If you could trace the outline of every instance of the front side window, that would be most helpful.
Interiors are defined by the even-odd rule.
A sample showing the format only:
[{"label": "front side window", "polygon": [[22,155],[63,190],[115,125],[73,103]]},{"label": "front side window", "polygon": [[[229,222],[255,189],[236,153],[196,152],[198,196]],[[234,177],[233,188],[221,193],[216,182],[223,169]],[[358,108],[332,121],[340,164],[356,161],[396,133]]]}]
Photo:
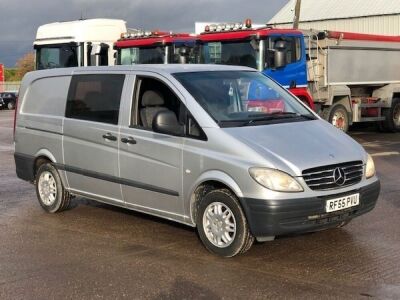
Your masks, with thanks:
[{"label": "front side window", "polygon": [[70,44],[58,44],[52,45],[40,46],[36,48],[36,69],[40,70],[43,69],[57,68],[72,67],[77,67],[78,63],[77,46]]},{"label": "front side window", "polygon": [[309,111],[284,89],[267,77],[258,72],[244,71],[208,71],[204,72],[191,72],[175,73],[174,76],[187,90],[211,117],[222,127],[252,126],[268,124],[309,120],[315,118]]},{"label": "front side window", "polygon": [[274,52],[278,50],[277,45],[282,45],[283,41],[285,46],[283,49],[278,49],[285,52],[286,60],[286,64],[294,63],[300,61],[301,57],[301,43],[299,37],[273,36],[275,37],[270,37],[266,40],[265,65],[266,68],[275,68],[274,61]]},{"label": "front side window", "polygon": [[236,65],[245,66],[253,68],[257,68],[258,62],[258,53],[253,47],[249,40],[241,42],[208,42],[201,46],[200,62],[204,63],[219,64],[232,65]]},{"label": "front side window", "polygon": [[103,74],[99,75],[76,75],[72,77],[68,95],[66,111],[66,117],[70,118],[113,124],[118,124],[118,120],[121,96],[125,77],[125,75],[115,74]]},{"label": "front side window", "polygon": [[137,79],[135,98],[136,96],[136,105],[132,108],[136,113],[132,113],[131,125],[140,128],[147,130],[152,130],[152,124],[155,117],[159,112],[165,111],[169,111],[174,113],[184,135],[190,137],[201,139],[204,139],[205,135],[202,130],[187,109],[183,103],[169,87],[164,83],[157,79],[149,77],[141,77]]}]

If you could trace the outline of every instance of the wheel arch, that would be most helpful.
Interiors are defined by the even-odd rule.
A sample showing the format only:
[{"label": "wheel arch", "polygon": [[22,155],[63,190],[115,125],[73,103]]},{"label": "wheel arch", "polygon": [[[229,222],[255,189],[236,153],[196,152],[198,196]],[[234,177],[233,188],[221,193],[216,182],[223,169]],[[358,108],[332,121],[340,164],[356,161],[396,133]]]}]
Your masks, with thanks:
[{"label": "wheel arch", "polygon": [[[36,152],[34,156],[33,171],[33,175],[35,178],[36,174],[36,173],[40,166],[44,163],[49,162],[56,166],[58,162],[54,155],[47,149],[43,148]],[[61,180],[65,187],[68,187],[67,182],[66,176],[63,171],[59,170],[58,169]]]},{"label": "wheel arch", "polygon": [[34,166],[34,173],[36,176],[36,172],[42,163],[47,161],[52,163],[56,163],[56,160],[53,154],[47,149],[41,149],[35,153]]},{"label": "wheel arch", "polygon": [[243,197],[243,194],[239,186],[232,177],[225,173],[217,170],[213,170],[202,174],[199,178],[193,185],[190,191],[189,196],[189,206],[190,222],[194,225],[196,225],[196,219],[198,207],[202,197],[206,193],[211,189],[220,188],[224,188],[230,191],[239,199]]}]

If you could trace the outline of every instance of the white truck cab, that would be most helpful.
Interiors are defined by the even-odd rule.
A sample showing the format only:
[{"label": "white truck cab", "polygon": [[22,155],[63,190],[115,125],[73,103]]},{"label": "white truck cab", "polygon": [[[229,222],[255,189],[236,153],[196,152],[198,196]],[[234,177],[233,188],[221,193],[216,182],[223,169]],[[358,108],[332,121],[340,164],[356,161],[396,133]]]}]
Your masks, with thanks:
[{"label": "white truck cab", "polygon": [[38,28],[34,45],[36,52],[36,61],[35,65],[37,70],[43,69],[84,66],[114,65],[114,56],[113,43],[120,38],[121,34],[127,31],[126,22],[122,20],[114,19],[89,19],[85,20],[80,20],[64,22],[56,22],[43,25]]}]

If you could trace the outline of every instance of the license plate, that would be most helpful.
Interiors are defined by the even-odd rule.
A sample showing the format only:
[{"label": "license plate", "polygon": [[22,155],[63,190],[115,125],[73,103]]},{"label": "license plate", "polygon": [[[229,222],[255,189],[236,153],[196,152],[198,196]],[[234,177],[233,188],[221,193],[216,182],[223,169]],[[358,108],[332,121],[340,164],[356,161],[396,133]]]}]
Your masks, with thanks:
[{"label": "license plate", "polygon": [[355,194],[354,194],[338,198],[332,199],[326,201],[326,212],[332,212],[342,210],[351,207],[359,205],[359,193]]}]

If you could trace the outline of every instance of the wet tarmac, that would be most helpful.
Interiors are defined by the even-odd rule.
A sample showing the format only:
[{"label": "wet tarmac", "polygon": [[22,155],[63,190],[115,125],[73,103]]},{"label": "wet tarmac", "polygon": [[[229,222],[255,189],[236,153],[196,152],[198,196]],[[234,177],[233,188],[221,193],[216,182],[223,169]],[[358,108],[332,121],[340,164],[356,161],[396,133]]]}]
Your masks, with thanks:
[{"label": "wet tarmac", "polygon": [[133,299],[246,299],[287,298],[400,299],[400,134],[381,134],[370,128],[358,128],[350,133],[373,155],[382,186],[381,194],[376,207],[372,212],[354,220],[344,228],[328,230],[311,234],[279,238],[271,242],[255,244],[246,254],[230,259],[223,259],[208,253],[199,240],[194,229],[160,219],[80,198],[74,199],[71,209],[59,214],[47,214],[40,208],[32,185],[16,178],[13,156],[12,135],[13,112],[0,110],[0,299],[118,299],[122,298]]}]

